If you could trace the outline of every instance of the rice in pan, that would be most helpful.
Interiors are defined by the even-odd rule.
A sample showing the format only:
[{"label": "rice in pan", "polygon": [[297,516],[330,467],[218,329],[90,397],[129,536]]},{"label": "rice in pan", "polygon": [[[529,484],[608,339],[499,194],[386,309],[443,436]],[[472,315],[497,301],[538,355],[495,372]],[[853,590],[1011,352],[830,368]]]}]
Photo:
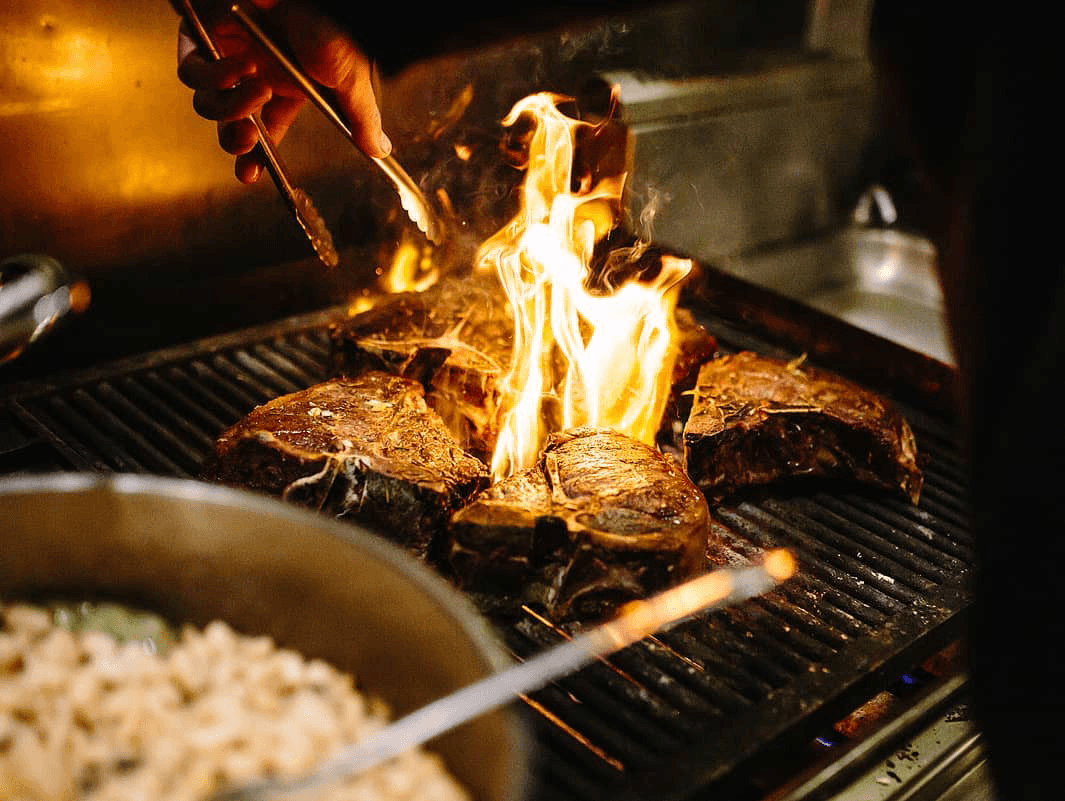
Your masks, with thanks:
[{"label": "rice in pan", "polygon": [[[222,621],[214,621],[201,631],[187,626],[164,653],[154,653],[141,639],[121,643],[101,631],[70,631],[54,623],[52,613],[38,607],[0,604],[5,626],[0,633],[0,799],[7,801],[145,801],[200,801],[225,786],[262,776],[300,776],[340,747],[361,740],[388,723],[384,704],[355,690],[353,679],[320,660],[307,660],[294,651],[278,648],[270,638],[241,636]],[[469,796],[447,772],[439,757],[425,750],[413,750],[318,796],[329,801],[468,801]]]}]

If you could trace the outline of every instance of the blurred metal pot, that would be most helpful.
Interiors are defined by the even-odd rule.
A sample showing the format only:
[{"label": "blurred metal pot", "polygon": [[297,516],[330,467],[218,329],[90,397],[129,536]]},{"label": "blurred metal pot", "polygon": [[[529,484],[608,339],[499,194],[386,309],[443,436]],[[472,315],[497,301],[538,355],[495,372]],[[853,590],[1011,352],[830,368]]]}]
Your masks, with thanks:
[{"label": "blurred metal pot", "polygon": [[[510,662],[488,625],[459,593],[403,551],[366,531],[262,496],[186,480],[155,477],[53,474],[0,478],[0,599],[38,601],[57,599],[112,600],[159,613],[172,622],[202,625],[220,618],[244,634],[268,634],[281,644],[355,674],[361,688],[386,700],[397,717],[505,666]],[[475,720],[430,744],[479,801],[519,801],[528,793],[530,739],[516,710],[503,710]]]}]

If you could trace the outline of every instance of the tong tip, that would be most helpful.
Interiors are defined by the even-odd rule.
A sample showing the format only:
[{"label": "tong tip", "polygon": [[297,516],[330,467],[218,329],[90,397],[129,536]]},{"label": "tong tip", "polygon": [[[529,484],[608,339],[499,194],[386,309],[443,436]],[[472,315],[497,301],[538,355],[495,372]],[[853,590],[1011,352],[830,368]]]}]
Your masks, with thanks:
[{"label": "tong tip", "polygon": [[292,198],[298,220],[304,229],[319,259],[328,267],[336,267],[339,263],[339,257],[332,238],[323,218],[317,210],[307,193],[300,189],[293,189]]}]

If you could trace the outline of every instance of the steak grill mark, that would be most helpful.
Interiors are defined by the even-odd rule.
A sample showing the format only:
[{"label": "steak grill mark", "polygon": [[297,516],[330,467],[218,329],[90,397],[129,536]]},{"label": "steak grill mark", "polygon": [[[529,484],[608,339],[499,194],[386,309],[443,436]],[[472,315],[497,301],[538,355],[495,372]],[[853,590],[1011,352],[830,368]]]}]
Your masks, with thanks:
[{"label": "steak grill mark", "polygon": [[[697,619],[645,641],[532,695],[527,705],[542,749],[537,801],[625,798],[660,801],[754,773],[760,761],[805,743],[897,675],[958,637],[968,604],[973,552],[965,521],[964,462],[957,452],[950,423],[900,403],[924,455],[925,488],[917,507],[883,492],[813,490],[763,494],[712,508],[716,538],[709,555],[715,564],[742,563],[766,549],[785,546],[796,551],[802,572],[786,586],[741,607]],[[326,379],[329,371],[328,324],[335,314],[322,312],[73,374],[56,382],[15,386],[0,403],[0,465],[5,471],[69,469],[194,477],[218,434],[258,404]],[[531,612],[499,632],[515,656],[520,659],[562,640],[566,630]],[[747,348],[786,358],[797,356],[711,319],[705,322],[725,352]]]}]

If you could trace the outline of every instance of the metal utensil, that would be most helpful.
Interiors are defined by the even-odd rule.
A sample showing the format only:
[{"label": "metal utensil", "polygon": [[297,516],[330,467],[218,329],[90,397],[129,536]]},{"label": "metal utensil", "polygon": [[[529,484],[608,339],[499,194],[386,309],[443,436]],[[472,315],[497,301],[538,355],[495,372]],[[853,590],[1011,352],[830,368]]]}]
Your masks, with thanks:
[{"label": "metal utensil", "polygon": [[[306,235],[319,258],[326,266],[333,267],[339,263],[339,257],[329,230],[307,193],[294,185],[277,151],[276,145],[258,113],[250,116],[258,134],[256,149],[263,155],[268,170],[281,196]],[[179,0],[180,7],[187,22],[199,39],[201,44],[215,60],[221,59],[222,55],[189,0]]]},{"label": "metal utensil", "polygon": [[502,705],[665,628],[701,612],[723,608],[764,593],[796,573],[795,557],[787,550],[770,551],[761,565],[717,570],[691,580],[647,600],[629,603],[614,620],[593,628],[518,665],[481,680],[433,702],[391,724],[363,743],[343,749],[307,776],[289,780],[263,779],[217,794],[211,801],[262,801],[285,794],[308,791],[360,773]]},{"label": "metal utensil", "polygon": [[[271,55],[318,109],[340,130],[349,141],[353,141],[353,132],[344,117],[305,72],[262,27],[248,10],[240,2],[232,3],[230,11],[250,35]],[[399,195],[401,204],[410,218],[432,243],[439,244],[443,237],[443,226],[439,216],[435,213],[418,186],[391,154],[385,157],[371,159],[385,174],[394,185]]]},{"label": "metal utensil", "polygon": [[[248,637],[265,635],[309,659],[320,659],[359,679],[360,686],[394,710],[411,711],[514,664],[496,636],[466,597],[404,550],[354,523],[341,521],[262,495],[191,480],[141,474],[85,473],[0,475],[0,598],[3,602],[112,601],[160,615],[175,626],[190,624],[201,628],[217,618]],[[432,743],[458,782],[480,801],[528,801],[532,735],[518,710],[505,709],[484,716]]]},{"label": "metal utensil", "polygon": [[91,295],[87,282],[71,274],[56,259],[40,254],[22,254],[0,261],[0,365],[16,358],[28,346],[40,338],[69,313],[85,311]]}]

